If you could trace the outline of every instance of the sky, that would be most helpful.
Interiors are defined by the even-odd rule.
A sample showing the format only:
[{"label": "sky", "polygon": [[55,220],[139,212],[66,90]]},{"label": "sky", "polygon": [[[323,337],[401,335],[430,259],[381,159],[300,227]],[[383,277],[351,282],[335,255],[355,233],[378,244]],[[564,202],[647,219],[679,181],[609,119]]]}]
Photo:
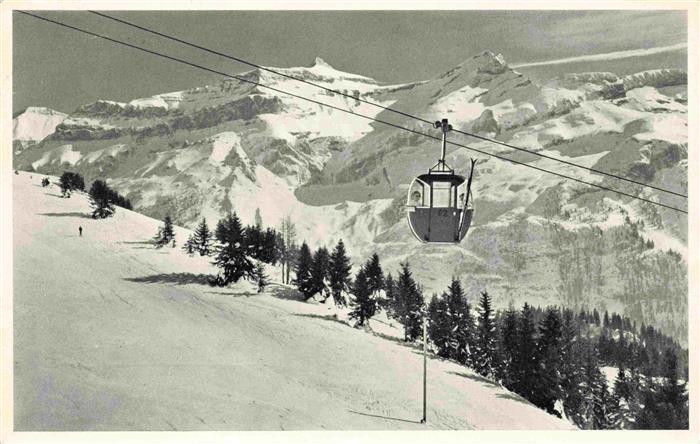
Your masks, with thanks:
[{"label": "sky", "polygon": [[[687,16],[683,11],[166,11],[103,12],[261,65],[277,67],[311,66],[316,57],[320,57],[337,69],[364,75],[385,83],[402,83],[435,77],[483,50],[503,54],[509,64],[523,66],[517,69],[538,81],[566,72],[609,70],[621,74],[655,68],[685,68],[687,53],[682,44],[687,42]],[[99,99],[125,101],[217,82],[216,75],[168,61],[29,17],[15,11],[13,17],[13,114],[31,106],[44,106],[65,112]],[[34,11],[39,15],[163,52],[232,74],[250,70],[246,66],[173,43],[86,12]]]}]

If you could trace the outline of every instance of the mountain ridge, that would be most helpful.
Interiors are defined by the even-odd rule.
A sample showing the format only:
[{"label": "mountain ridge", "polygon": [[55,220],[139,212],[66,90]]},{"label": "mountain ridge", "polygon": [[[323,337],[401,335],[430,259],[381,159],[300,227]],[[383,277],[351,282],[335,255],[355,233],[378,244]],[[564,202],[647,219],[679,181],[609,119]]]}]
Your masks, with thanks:
[{"label": "mountain ridge", "polygon": [[[122,107],[109,102],[79,108],[46,140],[15,157],[15,168],[58,174],[65,169],[77,170],[91,180],[102,176],[140,210],[158,219],[170,214],[177,223],[192,226],[201,215],[213,220],[233,209],[249,224],[258,208],[265,222],[274,225],[288,212],[298,225],[299,237],[316,245],[330,245],[341,236],[351,251],[363,254],[375,250],[393,267],[408,259],[428,291],[442,291],[452,274],[470,275],[474,291],[483,286],[502,296],[494,301],[499,307],[525,299],[611,307],[641,322],[662,319],[660,326],[683,342],[687,339],[687,325],[673,325],[672,317],[687,312],[683,289],[661,308],[649,296],[656,283],[632,283],[640,271],[632,270],[629,278],[610,272],[620,260],[640,265],[636,268],[654,273],[652,261],[668,262],[669,280],[687,272],[685,262],[674,263],[663,248],[681,249],[687,242],[687,221],[682,215],[483,156],[477,166],[473,191],[477,208],[473,228],[461,247],[428,247],[414,241],[404,223],[401,207],[409,181],[436,162],[439,142],[261,88],[224,79],[221,83],[137,99]],[[681,71],[660,69],[627,76],[604,73],[576,73],[539,84],[509,67],[504,59],[487,50],[430,80],[400,85],[384,85],[362,76],[339,72],[321,60],[310,68],[273,68],[348,94],[342,96],[256,69],[241,75],[249,79],[263,79],[273,87],[430,134],[434,131],[413,120],[353,99],[359,97],[430,120],[447,117],[456,128],[475,132],[528,149],[677,191],[687,191],[687,75]],[[686,205],[683,199],[618,183],[554,162],[452,132],[448,140],[590,181],[595,181],[679,207]],[[579,283],[580,276],[564,273],[568,261],[583,271],[589,262],[602,266],[600,290]],[[624,234],[642,221],[647,238],[659,243],[649,252],[637,251],[636,241]],[[447,162],[460,172],[468,169],[470,152],[448,146]],[[564,243],[560,228],[586,251],[577,257]],[[594,227],[602,228],[605,248],[592,248]],[[617,248],[631,253],[628,257],[604,249],[617,244],[619,235],[626,238]],[[228,148],[214,148],[224,136]],[[630,305],[626,314],[620,302]]]}]

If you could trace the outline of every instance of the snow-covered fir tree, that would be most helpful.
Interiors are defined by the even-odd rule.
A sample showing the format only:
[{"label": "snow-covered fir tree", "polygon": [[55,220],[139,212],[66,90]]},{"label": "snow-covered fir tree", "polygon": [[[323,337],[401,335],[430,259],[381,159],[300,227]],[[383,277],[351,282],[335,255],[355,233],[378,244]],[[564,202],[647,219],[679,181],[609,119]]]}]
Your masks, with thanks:
[{"label": "snow-covered fir tree", "polygon": [[219,221],[216,228],[216,238],[219,243],[213,264],[220,268],[220,272],[214,282],[216,285],[225,286],[230,283],[234,283],[243,278],[255,280],[255,266],[253,262],[247,254],[243,229],[240,220],[235,213],[229,213],[227,216]]},{"label": "snow-covered fir tree", "polygon": [[319,247],[313,256],[310,273],[311,285],[310,289],[312,296],[319,295],[323,298],[324,303],[330,295],[329,277],[330,261],[330,255],[328,251],[325,247]]},{"label": "snow-covered fir tree", "polygon": [[212,234],[206,222],[206,218],[202,218],[202,221],[198,225],[195,230],[193,239],[195,250],[202,256],[209,256],[211,252],[211,248]]},{"label": "snow-covered fir tree", "polygon": [[160,227],[156,235],[153,240],[156,247],[160,248],[166,245],[170,244],[174,246],[173,242],[175,237],[172,221],[169,215],[166,215],[164,219],[164,225]]},{"label": "snow-covered fir tree", "polygon": [[269,264],[276,264],[280,259],[280,253],[277,248],[277,233],[275,229],[268,227],[261,234],[261,243],[262,247],[258,253],[258,258],[263,262]]},{"label": "snow-covered fir tree", "polygon": [[245,243],[247,250],[247,254],[252,258],[259,260],[262,253],[263,253],[264,247],[263,231],[261,227],[257,225],[250,225],[245,228]]},{"label": "snow-covered fir tree", "polygon": [[478,373],[484,376],[493,375],[494,371],[495,330],[491,303],[491,299],[486,291],[482,291],[479,306],[478,324],[476,334],[475,345],[473,355],[473,364]]},{"label": "snow-covered fir tree", "polygon": [[300,248],[295,268],[296,277],[294,281],[299,291],[303,294],[305,299],[309,299],[314,295],[311,277],[311,270],[313,259],[310,249],[307,243],[303,242]]},{"label": "snow-covered fir tree", "polygon": [[106,183],[101,180],[95,180],[90,188],[89,193],[90,203],[93,209],[92,214],[92,218],[101,219],[109,217],[113,215],[116,209],[110,199],[109,189]]},{"label": "snow-covered fir tree", "polygon": [[340,238],[330,258],[329,271],[329,282],[333,298],[336,305],[345,307],[346,303],[345,293],[349,292],[351,281],[350,273],[351,269],[350,260],[347,255],[343,241]]},{"label": "snow-covered fir tree", "polygon": [[[67,172],[63,172],[59,179],[59,183],[62,193],[62,197],[66,198],[70,198],[71,191],[75,190],[84,191],[85,188],[84,179],[80,174],[66,171]],[[106,189],[106,183],[105,186]]]},{"label": "snow-covered fir tree", "polygon": [[384,289],[384,276],[382,268],[380,264],[379,256],[375,252],[365,264],[364,267],[369,287],[370,293],[373,297],[377,297],[379,293]]},{"label": "snow-covered fir tree", "polygon": [[573,421],[577,415],[581,400],[579,388],[580,377],[581,373],[580,354],[576,352],[576,342],[579,334],[578,325],[572,311],[566,308],[563,313],[561,340],[561,384],[564,415]]},{"label": "snow-covered fir tree", "polygon": [[185,243],[182,248],[187,254],[191,256],[195,253],[197,249],[197,245],[196,241],[195,236],[194,234],[191,234]]},{"label": "snow-covered fir tree", "polygon": [[473,347],[473,336],[474,324],[469,305],[463,291],[459,280],[453,278],[448,290],[440,296],[434,296],[428,306],[429,324],[429,332],[431,339],[437,350],[438,355],[461,363],[470,364],[470,351]]},{"label": "snow-covered fir tree", "polygon": [[262,262],[257,262],[255,265],[255,270],[254,274],[257,285],[257,289],[258,293],[262,293],[269,284],[269,278],[266,273],[264,266]]},{"label": "snow-covered fir tree", "polygon": [[514,390],[514,375],[517,371],[516,366],[516,356],[518,352],[518,316],[517,312],[511,304],[505,313],[502,319],[502,324],[500,329],[499,342],[499,346],[501,361],[501,365],[499,365],[499,378],[504,386],[510,390]]},{"label": "snow-covered fir tree", "polygon": [[397,304],[399,319],[404,328],[404,337],[405,341],[413,341],[422,336],[422,328],[424,300],[422,291],[411,275],[409,262],[401,263],[401,270],[396,280],[395,297]]},{"label": "snow-covered fir tree", "polygon": [[526,302],[521,311],[518,324],[518,348],[515,357],[515,372],[512,376],[514,380],[513,387],[516,393],[520,394],[527,399],[534,399],[534,392],[533,394],[534,381],[533,375],[536,375],[537,368],[535,326],[531,307]]},{"label": "snow-covered fir tree", "polygon": [[545,318],[540,322],[539,331],[539,337],[537,346],[538,372],[534,375],[536,386],[535,392],[536,398],[532,400],[534,404],[552,414],[561,415],[554,409],[556,401],[562,398],[561,379],[562,356],[561,351],[561,320],[557,309],[551,307],[546,310]]},{"label": "snow-covered fir tree", "polygon": [[361,268],[356,277],[353,286],[353,295],[350,304],[352,309],[349,315],[350,319],[357,319],[357,326],[363,326],[376,312],[376,301],[372,296],[372,291],[370,282],[365,269]]}]

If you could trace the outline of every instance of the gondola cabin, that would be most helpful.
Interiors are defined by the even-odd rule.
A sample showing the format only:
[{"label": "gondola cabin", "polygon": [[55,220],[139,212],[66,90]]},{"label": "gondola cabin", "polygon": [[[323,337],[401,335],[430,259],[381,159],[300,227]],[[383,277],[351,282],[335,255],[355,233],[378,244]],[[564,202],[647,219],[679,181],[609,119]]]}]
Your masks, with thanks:
[{"label": "gondola cabin", "polygon": [[465,237],[470,226],[474,211],[471,196],[471,183],[475,162],[473,158],[469,179],[457,174],[444,163],[445,149],[445,134],[452,128],[444,118],[441,122],[436,122],[435,126],[443,129],[443,141],[442,156],[438,163],[425,174],[419,176],[414,179],[409,187],[407,199],[407,218],[409,226],[414,236],[420,241],[426,243],[458,243]]}]

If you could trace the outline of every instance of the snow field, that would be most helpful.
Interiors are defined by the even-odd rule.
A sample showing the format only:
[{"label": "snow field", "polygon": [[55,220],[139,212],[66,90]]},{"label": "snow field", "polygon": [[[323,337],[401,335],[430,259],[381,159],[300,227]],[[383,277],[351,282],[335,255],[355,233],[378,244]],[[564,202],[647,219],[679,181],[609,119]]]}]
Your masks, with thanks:
[{"label": "snow field", "polygon": [[[20,430],[256,430],[323,429],[573,429],[569,423],[555,418],[461,366],[431,358],[429,362],[428,426],[416,423],[421,414],[422,357],[418,349],[390,339],[391,328],[378,320],[371,323],[380,332],[388,331],[389,339],[338,323],[327,306],[298,302],[294,289],[273,283],[265,294],[256,294],[248,282],[222,289],[203,285],[200,273],[214,273],[208,258],[188,257],[180,248],[189,231],[176,227],[177,248],[154,249],[148,242],[162,222],[119,208],[113,218],[98,221],[85,217],[90,209],[85,196],[77,192],[69,199],[58,198],[57,187],[41,188],[41,175],[22,173],[14,178],[14,292],[15,429]],[[279,270],[272,268],[268,272],[274,281]],[[83,226],[83,237],[78,237],[77,226]]]}]

